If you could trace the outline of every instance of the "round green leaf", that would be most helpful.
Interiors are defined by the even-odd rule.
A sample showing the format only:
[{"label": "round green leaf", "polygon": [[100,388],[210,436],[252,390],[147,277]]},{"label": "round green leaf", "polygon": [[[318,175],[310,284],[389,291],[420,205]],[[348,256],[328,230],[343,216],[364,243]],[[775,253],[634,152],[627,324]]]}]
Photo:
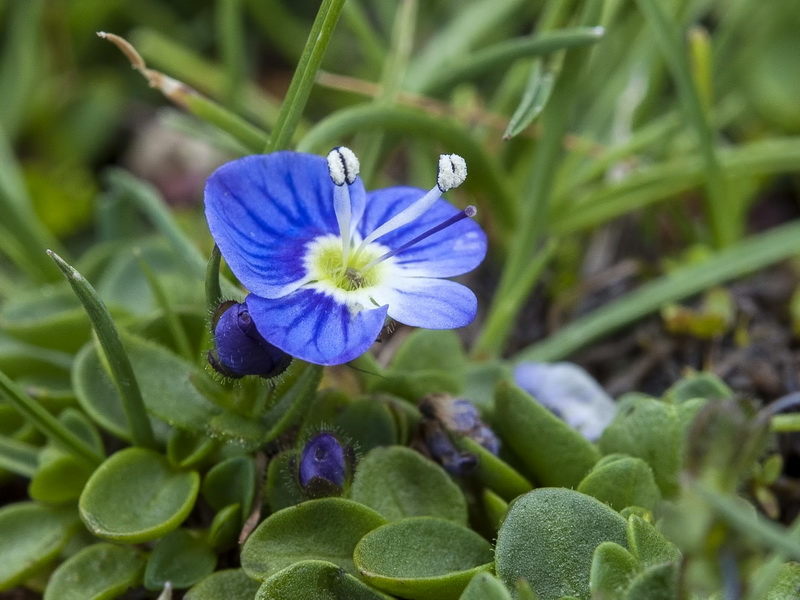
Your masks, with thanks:
[{"label": "round green leaf", "polygon": [[590,574],[590,589],[592,598],[620,598],[627,588],[630,582],[639,570],[639,563],[633,555],[621,546],[613,542],[603,542],[595,549]]},{"label": "round green leaf", "polygon": [[[103,366],[94,344],[90,343],[84,346],[75,357],[72,372],[72,383],[80,406],[91,419],[104,429],[110,432],[116,437],[130,442],[131,437],[126,415],[118,391]],[[168,424],[151,417],[150,421],[156,439],[163,441],[167,439],[170,431]]]},{"label": "round green leaf", "polygon": [[249,514],[255,492],[255,483],[256,479],[255,466],[252,458],[248,456],[236,456],[217,464],[209,470],[204,479],[202,489],[203,496],[212,508],[218,511],[231,504],[238,503],[242,506],[245,514]]},{"label": "round green leaf", "polygon": [[0,510],[0,577],[0,590],[9,589],[31,577],[44,568],[57,556],[79,524],[78,518],[73,509],[42,506],[29,502],[7,505]]},{"label": "round green leaf", "polygon": [[679,549],[665,537],[660,531],[637,515],[633,514],[627,518],[627,539],[630,550],[643,568],[666,562],[677,562],[681,557]]},{"label": "round green leaf", "polygon": [[370,398],[364,398],[352,402],[333,420],[334,430],[343,432],[347,439],[363,452],[367,452],[379,446],[386,446],[398,443],[399,437],[398,429],[393,412],[386,403]]},{"label": "round green leaf", "polygon": [[70,352],[76,352],[89,338],[91,327],[84,311],[71,289],[61,283],[54,286],[38,288],[33,292],[11,296],[3,306],[0,316],[0,328],[22,341],[38,346]]},{"label": "round green leaf", "polygon": [[109,600],[117,597],[128,589],[140,585],[145,564],[144,555],[135,548],[107,543],[98,543],[82,549],[59,566],[50,578],[44,593],[44,600]]},{"label": "round green leaf", "polygon": [[89,529],[99,537],[127,543],[138,543],[156,539],[177,528],[191,511],[199,490],[200,478],[196,472],[182,472],[171,467],[165,458],[155,452],[140,448],[128,448],[113,455],[100,465],[88,481],[80,498],[79,505],[81,517]]},{"label": "round green leaf", "polygon": [[351,490],[352,499],[374,509],[390,521],[415,516],[435,516],[462,524],[467,524],[467,508],[464,496],[460,489],[440,466],[407,447],[394,446],[386,448],[374,448],[359,462]]},{"label": "round green leaf", "polygon": [[572,490],[559,488],[541,488],[524,494],[512,504],[498,533],[495,554],[495,566],[498,577],[511,589],[521,577],[528,581],[538,600],[556,600],[567,594],[585,599],[590,597],[589,583],[593,554],[598,545],[609,540],[627,549],[626,522],[622,517],[606,505],[593,498]]},{"label": "round green leaf", "polygon": [[461,596],[459,600],[512,600],[511,596],[505,586],[495,577],[487,572],[481,572],[473,577]]},{"label": "round green leaf", "polygon": [[338,600],[342,599],[353,600],[390,600],[389,597],[369,587],[336,565],[324,561],[310,560],[297,563],[273,575],[264,582],[258,591],[255,600]]},{"label": "round green leaf", "polygon": [[253,600],[261,584],[251,579],[240,569],[230,569],[215,572],[202,580],[188,591],[183,600]]},{"label": "round green leaf", "polygon": [[214,517],[208,531],[208,542],[211,547],[218,551],[222,551],[231,547],[236,543],[241,529],[243,520],[241,506],[237,503],[226,507],[219,511]]},{"label": "round green leaf", "polygon": [[679,489],[678,478],[684,459],[687,431],[695,415],[705,401],[701,399],[688,400],[676,405],[666,403],[652,398],[640,397],[633,397],[620,405],[617,417],[605,430],[599,442],[600,447],[604,454],[622,453],[641,458],[651,467],[662,494],[666,497],[674,495]]},{"label": "round green leaf", "polygon": [[501,384],[496,393],[494,423],[502,437],[520,458],[534,480],[546,486],[575,487],[599,460],[600,454],[595,446],[524,391],[513,385]]},{"label": "round green leaf", "polygon": [[352,573],[356,572],[352,557],[355,546],[365,534],[386,522],[383,517],[371,509],[356,502],[340,498],[325,498],[309,501],[273,513],[253,532],[244,545],[241,552],[241,564],[246,573],[251,577],[262,581],[278,571],[300,561],[312,559],[324,560],[337,565]]},{"label": "round green leaf", "polygon": [[28,491],[31,498],[38,501],[57,504],[75,500],[79,497],[86,482],[93,472],[93,467],[83,460],[74,456],[59,453],[59,455],[43,462],[30,482]]},{"label": "round green leaf", "polygon": [[185,529],[178,529],[165,536],[156,544],[150,557],[145,571],[144,582],[146,588],[152,590],[162,590],[169,581],[175,589],[183,589],[187,588],[213,572],[216,565],[216,555],[206,543]]},{"label": "round green leaf", "polygon": [[493,556],[490,544],[477,533],[451,521],[430,517],[416,517],[393,522],[378,528],[364,536],[355,549],[353,559],[362,577],[377,588],[395,595],[414,600],[456,600],[476,573],[490,569]]},{"label": "round green leaf", "polygon": [[577,489],[581,493],[594,497],[619,511],[629,506],[638,506],[652,510],[661,497],[660,491],[655,481],[652,469],[642,459],[631,457],[626,457],[607,463],[599,464],[582,480]]},{"label": "round green leaf", "polygon": [[627,600],[674,600],[678,595],[678,584],[679,574],[678,565],[674,563],[661,563],[653,566],[638,574],[631,582],[624,597]]}]

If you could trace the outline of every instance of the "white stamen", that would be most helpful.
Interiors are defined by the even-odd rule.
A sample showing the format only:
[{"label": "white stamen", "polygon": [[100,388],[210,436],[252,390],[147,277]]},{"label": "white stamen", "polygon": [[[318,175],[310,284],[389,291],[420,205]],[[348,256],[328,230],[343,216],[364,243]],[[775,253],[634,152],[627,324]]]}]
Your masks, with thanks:
[{"label": "white stamen", "polygon": [[441,155],[439,159],[438,169],[437,184],[442,193],[459,186],[463,183],[467,176],[467,168],[465,160],[461,156],[454,154]]},{"label": "white stamen", "polygon": [[467,169],[465,160],[458,155],[452,154],[448,155],[441,155],[439,159],[439,167],[436,186],[429,191],[421,198],[390,219],[372,232],[363,240],[355,254],[357,254],[370,243],[384,235],[415,220],[431,208],[444,192],[460,185],[466,179]]},{"label": "white stamen", "polygon": [[359,172],[360,166],[358,159],[352,151],[345,147],[339,147],[333,149],[327,156],[330,177],[335,185],[334,190],[334,209],[342,242],[343,266],[347,267],[351,242],[351,218],[352,214],[351,203],[348,186],[354,182]]},{"label": "white stamen", "polygon": [[360,164],[358,159],[350,149],[343,146],[332,149],[327,158],[329,173],[331,178],[335,185],[340,186],[346,184],[351,185],[355,180],[360,170]]}]

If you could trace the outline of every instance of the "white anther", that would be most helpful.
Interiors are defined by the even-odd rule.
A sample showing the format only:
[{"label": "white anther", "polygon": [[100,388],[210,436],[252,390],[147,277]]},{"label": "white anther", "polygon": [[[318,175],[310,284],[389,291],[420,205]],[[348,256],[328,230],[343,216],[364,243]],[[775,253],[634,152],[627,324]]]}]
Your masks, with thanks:
[{"label": "white anther", "polygon": [[467,169],[466,162],[461,156],[454,154],[440,155],[438,166],[437,185],[442,193],[457,187],[463,183],[467,176]]},{"label": "white anther", "polygon": [[359,161],[355,154],[347,147],[342,146],[332,149],[327,157],[329,173],[334,185],[341,186],[346,183],[350,185],[354,182],[359,173],[360,167]]}]

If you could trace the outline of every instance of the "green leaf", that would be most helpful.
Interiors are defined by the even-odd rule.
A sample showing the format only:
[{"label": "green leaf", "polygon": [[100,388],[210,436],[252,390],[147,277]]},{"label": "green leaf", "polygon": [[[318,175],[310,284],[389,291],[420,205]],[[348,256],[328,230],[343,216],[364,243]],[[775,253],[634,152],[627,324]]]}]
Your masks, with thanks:
[{"label": "green leaf", "polygon": [[557,600],[566,594],[588,599],[590,574],[595,549],[604,542],[613,542],[627,548],[625,520],[609,507],[595,499],[572,490],[557,488],[542,488],[526,493],[512,504],[498,533],[495,551],[495,568],[498,576],[511,590],[519,578],[525,578],[535,593],[538,600]]},{"label": "green leaf", "polygon": [[592,598],[601,598],[605,600],[622,600],[630,582],[640,570],[639,563],[633,555],[620,545],[613,542],[603,542],[596,548],[593,556],[590,574],[590,590]]},{"label": "green leaf", "polygon": [[487,541],[475,532],[451,521],[430,517],[414,517],[390,523],[378,528],[364,536],[355,548],[353,559],[362,577],[378,589],[413,600],[454,600],[458,598],[473,576],[481,571],[490,570],[493,557],[491,547]]},{"label": "green leaf", "polygon": [[[115,436],[130,442],[131,436],[122,402],[118,392],[105,370],[96,347],[92,342],[81,349],[75,358],[72,371],[72,381],[79,404],[88,416],[101,427]],[[157,440],[165,442],[171,430],[167,424],[151,417],[151,425]]]},{"label": "green leaf", "polygon": [[1,435],[0,436],[0,469],[7,470],[27,478],[32,478],[37,471],[38,463],[38,447]]},{"label": "green leaf", "polygon": [[796,563],[785,563],[781,568],[775,581],[770,587],[765,596],[758,599],[760,600],[783,600],[787,598],[791,598],[800,588],[800,564]]},{"label": "green leaf", "polygon": [[237,542],[239,534],[242,528],[243,516],[241,506],[237,503],[225,507],[216,514],[209,527],[208,532],[208,544],[215,550],[219,552],[229,549]]},{"label": "green leaf", "polygon": [[690,400],[698,398],[711,399],[726,399],[733,398],[733,391],[716,375],[710,372],[700,372],[691,374],[682,378],[668,389],[664,395],[664,399],[670,402],[677,404]]},{"label": "green leaf", "polygon": [[148,560],[143,583],[148,590],[162,590],[169,581],[175,589],[183,589],[187,588],[213,572],[217,561],[216,555],[206,543],[187,530],[179,529],[170,533],[157,542]]},{"label": "green leaf", "polygon": [[44,595],[44,600],[110,600],[118,597],[128,589],[136,587],[141,584],[145,563],[144,554],[135,548],[107,543],[97,543],[81,550],[59,566],[49,579]]},{"label": "green leaf", "polygon": [[597,448],[564,422],[518,387],[505,383],[498,386],[495,404],[494,426],[502,437],[520,458],[528,470],[528,474],[542,485],[558,487],[575,487],[591,469],[601,456]]},{"label": "green leaf", "polygon": [[43,451],[40,455],[41,457],[50,456],[42,459],[42,463],[31,480],[28,490],[29,496],[34,500],[56,504],[77,500],[81,493],[85,484],[93,472],[93,467],[77,457],[59,452],[54,456],[52,452]]},{"label": "green leaf", "polygon": [[296,479],[296,451],[290,450],[278,454],[270,460],[267,470],[267,478],[264,489],[268,506],[274,512],[300,503],[308,499],[303,493]]},{"label": "green leaf", "polygon": [[639,458],[624,457],[609,463],[598,464],[581,482],[577,488],[579,492],[592,496],[619,511],[629,506],[638,506],[652,510],[662,496],[654,478],[653,471],[648,464]]},{"label": "green leaf", "polygon": [[387,403],[370,397],[353,401],[340,412],[334,419],[332,423],[336,432],[341,431],[345,439],[365,453],[379,446],[390,446],[399,442],[398,426],[394,414]]},{"label": "green leaf", "polygon": [[340,566],[349,572],[357,573],[353,562],[353,550],[360,539],[368,532],[387,522],[377,512],[353,501],[339,498],[326,498],[309,501],[274,513],[261,523],[245,542],[241,552],[241,565],[250,577],[263,581],[280,570],[300,561],[314,559],[325,560]]},{"label": "green leaf", "polygon": [[677,547],[663,536],[660,531],[637,515],[630,515],[628,519],[627,534],[628,545],[632,554],[644,568],[666,562],[675,562],[680,560],[681,555]]},{"label": "green leaf", "polygon": [[202,580],[188,591],[184,597],[184,600],[237,600],[253,600],[261,584],[249,578],[242,569],[229,569],[215,572]]},{"label": "green leaf", "polygon": [[496,578],[488,572],[480,572],[472,578],[470,582],[462,594],[459,600],[512,600],[511,596],[505,586]]},{"label": "green leaf", "polygon": [[0,311],[0,328],[16,338],[32,345],[68,352],[75,352],[89,339],[91,328],[81,306],[70,289],[62,284],[38,288],[34,291],[13,296],[5,303]]},{"label": "green leaf", "polygon": [[0,590],[7,590],[35,575],[55,559],[79,524],[77,516],[73,509],[48,507],[29,502],[23,502],[6,506],[0,509],[0,580]]},{"label": "green leaf", "polygon": [[291,565],[268,578],[259,589],[254,600],[308,600],[312,598],[316,600],[336,600],[340,599],[355,600],[390,600],[388,596],[370,588],[359,580],[346,572],[339,566],[319,560],[308,560]]},{"label": "green leaf", "polygon": [[669,404],[652,398],[640,397],[632,397],[629,401],[621,404],[616,418],[605,430],[599,442],[600,449],[606,454],[615,453],[622,453],[643,459],[653,470],[656,482],[665,497],[670,497],[678,491],[678,475],[683,465],[688,428],[694,416],[704,403],[702,399],[690,400],[678,405]]},{"label": "green leaf", "polygon": [[374,448],[359,462],[351,490],[352,499],[375,510],[388,520],[393,521],[408,517],[431,516],[449,520],[463,525],[467,525],[467,505],[463,493],[440,466],[407,447],[393,446],[386,448]]},{"label": "green leaf", "polygon": [[460,338],[454,330],[438,330],[416,329],[402,343],[394,355],[391,365],[391,371],[399,373],[411,373],[430,370],[432,365],[443,371],[457,375],[464,371],[466,364],[466,358]]},{"label": "green leaf", "polygon": [[86,485],[79,501],[80,514],[87,527],[98,537],[126,543],[138,543],[156,539],[177,528],[191,512],[199,490],[200,479],[196,471],[184,472],[174,469],[163,456],[149,450],[138,448],[128,448],[111,456],[96,470]]},{"label": "green leaf", "polygon": [[519,104],[512,116],[503,135],[504,140],[511,139],[526,129],[542,111],[549,100],[555,81],[555,74],[549,70],[543,71],[541,60],[536,60],[532,71]]},{"label": "green leaf", "polygon": [[202,489],[203,496],[212,508],[218,511],[231,504],[237,503],[241,505],[244,514],[249,514],[255,493],[256,474],[254,460],[248,456],[235,456],[217,464],[209,470],[204,479]]},{"label": "green leaf", "polygon": [[138,383],[112,317],[106,306],[90,283],[55,253],[48,251],[48,253],[62,272],[85,309],[103,351],[103,355],[108,364],[112,378],[119,392],[131,432],[131,437],[135,445],[145,447],[153,447],[155,442],[149,420],[145,411]]},{"label": "green leaf", "polygon": [[632,580],[623,600],[674,600],[678,595],[678,586],[679,572],[678,565],[673,563],[665,563],[652,566],[638,575]]},{"label": "green leaf", "polygon": [[471,438],[459,436],[455,436],[453,441],[455,446],[460,450],[468,452],[476,456],[478,460],[477,467],[471,475],[484,485],[496,492],[503,498],[508,501],[512,500],[518,496],[532,489],[532,484],[523,476],[507,463],[489,451]]}]

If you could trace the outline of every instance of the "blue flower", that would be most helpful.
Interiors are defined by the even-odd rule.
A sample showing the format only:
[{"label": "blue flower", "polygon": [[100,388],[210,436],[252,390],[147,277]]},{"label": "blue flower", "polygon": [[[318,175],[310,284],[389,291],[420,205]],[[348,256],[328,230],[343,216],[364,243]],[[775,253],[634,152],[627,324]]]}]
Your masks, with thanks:
[{"label": "blue flower", "polygon": [[222,166],[208,180],[205,191],[206,216],[213,237],[234,274],[250,292],[246,300],[249,313],[260,335],[273,345],[291,355],[315,364],[330,365],[349,361],[368,351],[389,317],[403,324],[434,329],[464,327],[474,319],[478,305],[474,294],[464,286],[446,279],[473,270],[486,255],[486,236],[471,218],[475,213],[473,206],[461,211],[440,198],[443,192],[460,184],[466,176],[466,164],[456,154],[440,157],[438,184],[429,192],[411,187],[392,187],[367,193],[357,175],[359,166],[354,154],[345,148],[337,148],[326,158],[291,151],[245,157]]}]

